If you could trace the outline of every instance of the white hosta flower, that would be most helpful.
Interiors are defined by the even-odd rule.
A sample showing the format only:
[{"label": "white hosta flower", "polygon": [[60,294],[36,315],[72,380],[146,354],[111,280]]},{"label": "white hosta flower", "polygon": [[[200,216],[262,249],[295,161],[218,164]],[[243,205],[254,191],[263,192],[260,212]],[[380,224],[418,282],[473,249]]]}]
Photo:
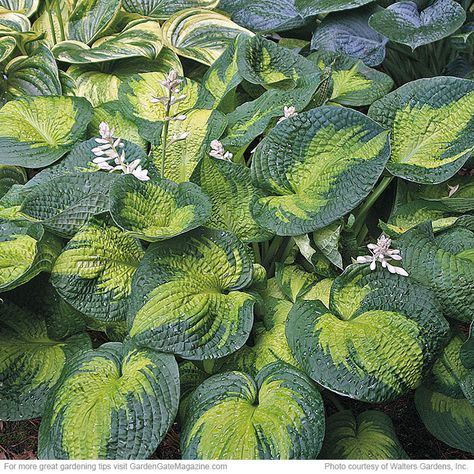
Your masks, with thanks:
[{"label": "white hosta flower", "polygon": [[169,145],[171,145],[177,142],[182,141],[187,139],[190,134],[190,132],[182,132],[181,134],[175,135],[172,136],[169,142]]},{"label": "white hosta flower", "polygon": [[178,76],[178,72],[173,69],[168,72],[168,73],[164,81],[159,81],[161,85],[171,92],[174,93],[179,91],[179,89],[178,88],[182,81]]},{"label": "white hosta flower", "polygon": [[168,91],[168,95],[163,97],[152,97],[150,100],[152,104],[160,103],[168,109],[175,104],[186,99],[187,95],[185,94],[177,95],[180,91],[180,84],[184,81],[181,79],[179,79],[178,74],[176,70],[172,69],[166,76],[165,80],[158,81]]},{"label": "white hosta flower", "polygon": [[219,159],[228,161],[232,161],[233,155],[231,152],[226,151],[222,143],[218,140],[213,140],[210,145],[211,146],[211,150],[209,154],[212,157]]},{"label": "white hosta flower", "polygon": [[452,186],[448,185],[449,193],[448,192],[448,197],[452,197],[459,189],[459,183],[458,185]]},{"label": "white hosta flower", "polygon": [[290,107],[285,106],[284,109],[284,114],[278,121],[278,123],[280,123],[285,120],[296,116],[298,115],[294,106],[290,106]]},{"label": "white hosta flower", "polygon": [[391,239],[382,234],[377,240],[377,244],[368,244],[367,246],[371,254],[367,256],[360,256],[356,258],[357,263],[363,264],[370,263],[370,268],[372,271],[376,269],[377,262],[381,263],[382,267],[387,269],[391,273],[395,273],[404,276],[408,276],[408,273],[402,268],[397,266],[391,265],[390,260],[400,261],[402,258],[399,250],[389,248],[391,245]]},{"label": "white hosta flower", "polygon": [[[99,126],[99,132],[102,139],[103,140],[110,141],[113,137],[113,135],[115,131],[115,129],[110,129],[110,128],[107,122],[101,122]],[[101,139],[96,139],[97,143]]]}]

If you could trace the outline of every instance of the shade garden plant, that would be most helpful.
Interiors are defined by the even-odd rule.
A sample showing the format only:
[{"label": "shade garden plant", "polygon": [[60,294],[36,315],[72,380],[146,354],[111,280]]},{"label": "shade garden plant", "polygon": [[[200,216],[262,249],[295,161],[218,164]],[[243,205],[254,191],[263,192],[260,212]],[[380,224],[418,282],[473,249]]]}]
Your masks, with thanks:
[{"label": "shade garden plant", "polygon": [[471,1],[270,0],[0,0],[0,420],[8,422],[41,418],[36,453],[39,459],[146,459],[153,455],[173,425],[178,429],[183,459],[406,459],[404,427],[394,424],[385,410],[404,397],[416,408],[418,426],[467,458],[474,456],[474,299],[474,8]]}]

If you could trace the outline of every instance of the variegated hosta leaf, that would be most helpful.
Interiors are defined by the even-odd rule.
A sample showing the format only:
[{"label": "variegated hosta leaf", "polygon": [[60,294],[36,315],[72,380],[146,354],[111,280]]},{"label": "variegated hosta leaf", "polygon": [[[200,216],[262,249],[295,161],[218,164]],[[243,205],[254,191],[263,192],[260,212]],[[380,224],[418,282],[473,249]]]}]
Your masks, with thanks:
[{"label": "variegated hosta leaf", "polygon": [[311,49],[341,53],[363,61],[367,66],[376,66],[383,62],[385,55],[385,46],[389,39],[374,30],[367,24],[370,17],[376,10],[367,6],[366,8],[351,12],[336,13],[327,15],[316,29],[312,39],[311,45]]},{"label": "variegated hosta leaf", "polygon": [[56,261],[52,273],[52,282],[61,297],[78,310],[88,316],[97,320],[106,322],[119,321],[125,319],[131,288],[132,278],[144,253],[139,242],[116,227],[108,224],[105,220],[91,220],[68,243]]},{"label": "variegated hosta leaf", "polygon": [[69,16],[67,25],[68,29],[68,39],[88,44],[96,40],[107,27],[113,19],[120,8],[121,4],[121,0],[78,0],[75,4],[74,9]]},{"label": "variegated hosta leaf", "polygon": [[41,222],[46,229],[62,237],[71,237],[93,216],[109,210],[109,188],[117,175],[101,172],[80,172],[54,177],[37,185],[26,198],[21,207],[21,212],[36,221]]},{"label": "variegated hosta leaf", "polygon": [[263,192],[252,184],[249,169],[242,165],[210,157],[205,155],[198,164],[192,176],[192,181],[199,185],[212,201],[212,215],[206,225],[212,228],[231,231],[245,242],[257,242],[267,240],[272,235],[260,227],[252,216],[250,209],[251,204],[257,199],[263,196]]},{"label": "variegated hosta leaf", "polygon": [[474,377],[474,368],[467,369],[460,360],[460,351],[465,338],[457,334],[447,346],[439,359],[434,365],[431,377],[416,391],[415,402],[417,410],[425,426],[434,436],[450,446],[474,454],[474,390],[472,384],[468,387],[466,383]]},{"label": "variegated hosta leaf", "polygon": [[134,278],[132,289],[132,303],[129,312],[130,335],[137,343],[160,351],[171,352],[190,359],[205,359],[222,357],[237,350],[246,342],[252,326],[254,298],[243,291],[252,281],[253,262],[247,249],[233,234],[207,229],[193,232],[166,242],[157,243],[150,246]]},{"label": "variegated hosta leaf", "polygon": [[198,8],[194,9],[191,8],[177,13],[168,19],[163,26],[163,38],[166,45],[174,50],[177,54],[189,58],[207,65],[210,65],[219,58],[224,51],[233,41],[240,34],[249,35],[253,35],[252,31],[247,30],[233,22],[227,17],[221,14]]},{"label": "variegated hosta leaf", "polygon": [[323,70],[329,68],[331,73],[331,77],[333,84],[333,88],[330,100],[339,104],[356,107],[370,105],[375,101],[385,96],[393,87],[393,80],[387,75],[375,69],[368,67],[360,60],[338,53],[323,51],[319,51],[309,56],[308,59],[314,62]]},{"label": "variegated hosta leaf", "polygon": [[403,265],[411,277],[433,290],[442,305],[444,315],[465,322],[473,321],[474,301],[474,293],[472,289],[474,285],[474,260],[472,256],[472,250],[474,246],[474,233],[466,229],[454,229],[446,234],[435,237],[430,223],[425,223],[411,229],[400,237],[397,242],[403,256]]},{"label": "variegated hosta leaf", "polygon": [[279,235],[299,235],[323,228],[356,207],[371,191],[381,174],[389,157],[388,132],[362,114],[349,109],[328,106],[314,109],[282,122],[273,129],[257,148],[252,161],[252,175],[257,185],[267,190],[270,196],[261,198],[255,202],[252,211],[255,219],[263,227]]},{"label": "variegated hosta leaf", "polygon": [[0,292],[10,290],[27,282],[43,271],[50,272],[54,262],[61,250],[61,242],[54,237],[45,233],[43,227],[39,224],[31,223],[17,220],[9,222],[8,221],[0,222]]},{"label": "variegated hosta leaf", "polygon": [[302,78],[294,89],[285,90],[279,89],[273,89],[269,90],[253,101],[244,103],[228,115],[228,125],[225,138],[222,141],[225,147],[235,152],[243,150],[259,136],[263,133],[275,118],[281,118],[284,114],[284,106],[293,106],[299,112],[303,110],[310,102],[315,93],[321,85],[319,73]]},{"label": "variegated hosta leaf", "polygon": [[367,266],[354,265],[348,268],[343,275],[335,279],[330,294],[329,310],[320,301],[300,301],[295,304],[288,318],[286,332],[290,347],[296,359],[308,375],[320,384],[338,393],[360,400],[379,403],[392,400],[417,387],[431,366],[446,340],[449,330],[449,325],[442,315],[440,307],[431,291],[414,283],[408,278],[392,274],[380,268],[372,273]]},{"label": "variegated hosta leaf", "polygon": [[0,7],[2,7],[13,12],[16,12],[27,16],[31,16],[35,13],[38,8],[39,0],[0,0]]},{"label": "variegated hosta leaf", "polygon": [[[226,118],[220,111],[195,108],[185,114],[187,119],[170,121],[168,131],[168,142],[166,150],[164,165],[164,177],[179,183],[189,181],[195,167],[209,152],[211,141],[221,136],[226,127]],[[157,146],[152,148],[152,158],[157,168],[160,168],[163,155],[163,150],[161,142]],[[169,142],[175,136],[179,136],[184,133],[189,134],[185,140],[181,140],[171,144]]]},{"label": "variegated hosta leaf", "polygon": [[313,233],[313,239],[315,246],[321,253],[330,262],[338,268],[342,270],[343,268],[343,260],[339,249],[340,245],[342,225],[341,221],[337,221]]},{"label": "variegated hosta leaf", "polygon": [[181,420],[185,420],[185,413],[190,396],[198,386],[210,376],[203,368],[199,367],[194,363],[190,361],[185,361],[179,364],[180,388],[180,393],[179,416]]},{"label": "variegated hosta leaf", "polygon": [[184,459],[315,459],[320,450],[324,433],[324,409],[321,397],[315,386],[302,372],[280,362],[268,366],[258,373],[255,379],[241,372],[228,372],[212,376],[200,385],[193,393],[188,402],[181,440],[181,447]]},{"label": "variegated hosta leaf", "polygon": [[103,37],[98,40],[90,48],[87,44],[76,41],[66,41],[59,43],[53,48],[53,52],[58,60],[68,63],[79,64],[99,63],[121,59],[135,57],[144,57],[152,60],[157,58],[162,48],[162,38],[161,29],[159,23],[155,21],[142,20],[138,20],[130,23],[121,33],[115,35]]},{"label": "variegated hosta leaf", "polygon": [[70,150],[76,142],[83,138],[88,124],[92,116],[92,108],[87,100],[82,98],[72,97],[24,97],[7,103],[0,110],[0,164],[20,165],[29,168],[35,168],[47,166],[55,162]]},{"label": "variegated hosta leaf", "polygon": [[0,63],[4,61],[8,58],[15,48],[16,46],[16,41],[14,37],[10,36],[3,36],[5,37],[0,37]]},{"label": "variegated hosta leaf", "polygon": [[299,368],[298,364],[292,354],[287,341],[285,330],[288,314],[293,305],[288,301],[269,298],[264,302],[264,312],[262,320],[255,323],[252,333],[253,345],[245,345],[237,351],[221,361],[220,371],[227,370],[239,370],[255,377],[261,369],[277,361],[282,361],[295,367]]},{"label": "variegated hosta leaf", "polygon": [[304,296],[317,282],[317,277],[315,274],[304,271],[298,265],[286,265],[278,263],[276,265],[276,280],[281,290],[287,299],[293,303],[294,303],[300,298]]},{"label": "variegated hosta leaf", "polygon": [[261,85],[267,88],[292,88],[296,86],[297,79],[309,74],[314,74],[318,72],[312,63],[304,58],[300,55],[294,53],[290,50],[279,46],[275,43],[260,36],[254,36],[239,42],[237,53],[239,72],[244,79],[251,83]]},{"label": "variegated hosta leaf", "polygon": [[422,45],[437,41],[450,35],[463,25],[466,15],[464,8],[453,0],[434,0],[425,8],[420,11],[416,1],[401,1],[390,5],[385,9],[375,13],[369,20],[369,25],[374,29],[396,43],[401,43],[409,46],[414,49]]},{"label": "variegated hosta leaf", "polygon": [[219,3],[219,0],[180,0],[176,1],[162,0],[123,0],[123,6],[126,11],[133,13],[137,13],[143,16],[151,17],[161,19],[166,19],[175,14],[183,10],[191,8],[196,9],[211,9],[217,7]]},{"label": "variegated hosta leaf", "polygon": [[25,15],[18,13],[14,13],[7,11],[3,11],[0,6],[0,34],[3,36],[11,36],[16,39],[27,38],[31,38],[36,36],[34,33],[30,32],[31,26],[29,19]]},{"label": "variegated hosta leaf", "polygon": [[46,459],[146,459],[153,453],[174,421],[179,401],[179,374],[177,364],[173,356],[145,349],[129,347],[120,343],[106,343],[99,348],[76,357],[63,373],[56,389],[49,399],[40,428],[38,458]]},{"label": "variegated hosta leaf", "polygon": [[474,132],[474,81],[451,77],[434,77],[436,78],[421,79],[404,85],[373,104],[369,110],[369,116],[391,130],[391,139],[392,153],[387,168],[392,174],[411,181],[428,184],[433,184],[445,181],[457,172],[471,155],[474,148],[472,137]]},{"label": "variegated hosta leaf", "polygon": [[[158,141],[164,119],[166,115],[166,106],[159,102],[153,104],[153,99],[168,96],[169,92],[160,82],[165,80],[167,73],[157,72],[152,72],[133,75],[129,80],[121,85],[119,89],[119,99],[126,117],[135,122],[139,127],[139,131],[144,138],[153,143]],[[198,83],[189,79],[184,79],[180,87],[180,95],[186,95],[185,99],[174,104],[170,109],[170,115],[174,116],[182,114],[188,110],[196,107],[197,102],[208,94]]]},{"label": "variegated hosta leaf", "polygon": [[110,208],[111,215],[118,226],[125,230],[128,234],[146,241],[154,242],[168,239],[189,231],[206,223],[211,213],[211,202],[198,186],[192,183],[177,183],[167,180],[141,182],[131,175],[118,178],[113,184],[110,197],[111,201]]},{"label": "variegated hosta leaf", "polygon": [[325,459],[359,460],[408,459],[408,456],[402,447],[398,439],[391,418],[379,410],[366,410],[356,417],[349,409],[335,413],[327,419],[326,434],[320,458]]},{"label": "variegated hosta leaf", "polygon": [[24,184],[27,179],[26,171],[22,168],[14,166],[0,165],[0,198],[4,196],[14,184]]},{"label": "variegated hosta leaf", "polygon": [[7,98],[13,98],[27,95],[32,96],[60,96],[62,93],[62,87],[60,81],[58,68],[53,55],[46,47],[40,45],[33,53],[28,56],[19,56],[15,58],[6,65],[3,71],[4,76],[6,77],[5,90]]},{"label": "variegated hosta leaf", "polygon": [[42,416],[47,396],[57,383],[63,369],[76,353],[91,349],[91,341],[86,333],[78,334],[59,340],[52,338],[48,331],[45,319],[41,314],[20,307],[9,301],[0,301],[0,308],[1,315],[0,324],[0,341],[2,349],[0,357],[0,382],[2,389],[0,393],[0,420],[18,420],[34,418]]}]

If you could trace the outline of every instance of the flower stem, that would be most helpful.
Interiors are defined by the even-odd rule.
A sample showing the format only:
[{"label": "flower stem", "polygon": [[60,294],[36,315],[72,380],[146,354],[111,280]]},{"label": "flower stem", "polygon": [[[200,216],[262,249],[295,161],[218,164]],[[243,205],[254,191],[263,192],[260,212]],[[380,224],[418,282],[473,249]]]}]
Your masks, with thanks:
[{"label": "flower stem", "polygon": [[253,241],[252,246],[255,258],[255,262],[259,264],[261,264],[261,256],[259,244]]},{"label": "flower stem", "polygon": [[65,41],[66,39],[65,30],[62,15],[62,13],[59,0],[54,1],[54,5],[59,24],[60,31],[61,41]]},{"label": "flower stem", "polygon": [[162,145],[161,168],[161,178],[164,179],[165,169],[166,154],[167,144],[167,136],[168,138],[170,112],[171,108],[172,91],[170,88],[168,96],[168,99],[166,103],[165,120],[162,132],[161,147]]},{"label": "flower stem", "polygon": [[50,26],[51,33],[52,39],[54,44],[57,44],[57,40],[55,30],[54,21],[53,19],[51,5],[50,0],[45,0],[46,4],[46,11],[47,13]]}]

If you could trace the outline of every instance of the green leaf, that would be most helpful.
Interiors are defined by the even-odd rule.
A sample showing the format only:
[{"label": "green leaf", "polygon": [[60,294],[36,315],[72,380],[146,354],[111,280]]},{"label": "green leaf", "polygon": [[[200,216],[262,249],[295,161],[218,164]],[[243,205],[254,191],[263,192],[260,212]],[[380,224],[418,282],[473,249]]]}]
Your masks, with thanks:
[{"label": "green leaf", "polygon": [[295,265],[285,265],[277,262],[276,267],[276,280],[281,290],[287,299],[293,303],[294,303],[300,298],[304,296],[317,282],[317,277],[315,274],[307,272]]},{"label": "green leaf", "polygon": [[279,235],[299,235],[325,227],[355,208],[370,192],[380,176],[389,157],[388,132],[360,113],[340,107],[319,107],[282,122],[273,129],[257,148],[252,161],[252,175],[256,184],[267,190],[270,196],[261,198],[255,202],[252,211],[255,219],[263,227]]},{"label": "green leaf", "polygon": [[367,410],[355,417],[349,409],[335,413],[327,419],[326,434],[320,458],[325,459],[357,460],[408,459],[408,455],[403,449],[398,439],[391,418],[379,410]]},{"label": "green leaf", "polygon": [[369,21],[371,27],[392,41],[410,46],[413,50],[419,46],[435,42],[452,34],[462,26],[466,18],[466,14],[464,8],[453,0],[435,0],[420,12],[417,4],[413,1],[401,1],[390,5],[385,9],[373,14]]},{"label": "green leaf", "polygon": [[474,81],[450,77],[436,77],[434,78],[422,79],[406,84],[373,104],[369,110],[369,116],[391,130],[392,155],[386,168],[393,174],[408,180],[426,184],[435,184],[447,180],[459,170],[471,155],[474,148],[471,137],[474,132]]},{"label": "green leaf", "polygon": [[434,436],[450,446],[474,454],[474,404],[466,396],[464,382],[474,375],[474,370],[465,368],[460,359],[460,350],[465,338],[459,335],[455,335],[447,346],[439,359],[433,367],[432,376],[415,392],[415,404],[421,419],[430,433]]},{"label": "green leaf", "polygon": [[342,225],[340,221],[337,221],[330,225],[313,233],[313,240],[315,245],[330,262],[341,270],[343,269],[343,263],[342,256],[339,250],[339,241],[340,243]]},{"label": "green leaf", "polygon": [[249,169],[242,165],[204,156],[198,164],[191,178],[192,181],[199,185],[212,201],[212,215],[206,225],[212,228],[231,231],[244,242],[258,242],[267,240],[272,235],[260,227],[253,218],[250,209],[252,203],[257,199],[263,196],[263,192],[252,184]]},{"label": "green leaf", "polygon": [[52,282],[61,297],[75,308],[86,315],[99,321],[111,322],[125,319],[131,288],[132,278],[144,253],[139,242],[119,229],[107,223],[96,219],[88,222],[68,243],[56,261],[52,273]]},{"label": "green leaf", "polygon": [[446,340],[449,330],[449,325],[442,315],[440,307],[431,291],[414,283],[408,278],[392,274],[380,268],[372,273],[367,266],[354,265],[348,268],[343,275],[335,279],[331,289],[329,309],[318,301],[300,301],[295,304],[288,318],[286,332],[290,347],[296,359],[308,375],[321,385],[335,392],[359,400],[375,403],[390,401],[417,387],[431,366]]},{"label": "green leaf", "polygon": [[321,397],[317,389],[305,375],[293,368],[279,362],[268,366],[257,374],[255,379],[241,372],[231,372],[215,375],[201,384],[190,397],[186,412],[181,441],[183,459],[314,459],[320,451],[324,432],[324,409]]},{"label": "green leaf", "polygon": [[393,88],[393,80],[387,75],[375,69],[368,67],[360,60],[338,53],[323,51],[319,51],[310,55],[308,59],[317,64],[321,69],[330,68],[333,85],[333,90],[329,100],[340,104],[355,107],[370,105],[375,101],[385,96]]},{"label": "green leaf", "polygon": [[10,290],[25,283],[33,278],[41,272],[50,272],[54,262],[61,250],[61,243],[54,237],[45,233],[42,225],[17,220],[19,221],[0,221],[0,292]]},{"label": "green leaf", "polygon": [[7,103],[0,110],[0,164],[20,165],[29,168],[35,168],[47,166],[58,160],[72,148],[74,144],[84,136],[87,126],[92,116],[92,109],[89,103],[84,98],[70,97],[24,97]]},{"label": "green leaf", "polygon": [[127,25],[121,33],[101,38],[90,47],[86,44],[79,41],[66,41],[58,43],[53,49],[54,54],[58,60],[68,63],[77,64],[104,63],[104,62],[133,57],[143,57],[153,60],[157,58],[162,48],[162,38],[161,29],[159,23],[155,21],[137,20]]},{"label": "green leaf", "polygon": [[397,242],[403,257],[403,266],[411,277],[433,290],[441,303],[445,316],[453,318],[463,322],[469,322],[473,320],[474,302],[474,294],[471,290],[474,284],[474,261],[462,257],[462,252],[474,247],[474,232],[469,231],[461,232],[455,229],[454,233],[447,234],[447,239],[442,236],[435,237],[430,223],[425,223],[411,229],[400,237]]},{"label": "green leaf", "polygon": [[1,301],[0,306],[2,317],[0,323],[0,341],[2,348],[2,353],[0,357],[0,382],[2,389],[0,396],[0,419],[5,420],[21,420],[35,418],[42,416],[47,396],[57,383],[63,369],[68,365],[75,354],[91,349],[91,341],[86,333],[73,335],[64,339],[55,339],[49,334],[45,319],[41,313],[37,313],[20,307],[9,301]]},{"label": "green leaf", "polygon": [[166,352],[172,352],[188,359],[204,359],[221,357],[235,351],[245,343],[252,327],[254,298],[243,291],[252,281],[253,262],[247,249],[234,235],[226,232],[202,229],[166,242],[156,243],[149,247],[133,281],[132,292],[132,303],[129,313],[130,335],[137,344]]},{"label": "green leaf", "polygon": [[78,173],[70,173],[62,176],[58,176],[39,184],[28,194],[21,207],[21,212],[36,221],[41,222],[46,229],[53,233],[62,237],[70,238],[93,216],[108,211],[109,207],[109,189],[116,176],[105,172],[82,172]]},{"label": "green leaf", "polygon": [[24,169],[16,166],[0,165],[0,198],[4,196],[14,184],[23,184],[27,181],[27,177],[26,173]]},{"label": "green leaf", "polygon": [[133,13],[137,13],[144,16],[162,19],[166,19],[178,12],[189,8],[210,9],[214,8],[219,5],[219,0],[181,0],[170,2],[166,0],[123,0],[123,6],[126,11]]},{"label": "green leaf", "polygon": [[78,0],[75,4],[75,6],[69,17],[67,26],[68,32],[68,37],[70,40],[77,41],[88,44],[96,40],[111,22],[120,8],[121,3],[120,0]]},{"label": "green leaf", "polygon": [[[168,136],[169,137],[165,156],[164,177],[171,180],[181,183],[189,181],[196,166],[209,152],[211,141],[220,137],[224,131],[226,126],[226,117],[220,112],[216,110],[211,110],[195,108],[186,112],[186,119],[182,120],[174,120],[169,123]],[[161,168],[161,162],[163,155],[163,151],[161,143],[152,149],[152,158],[157,168]],[[189,133],[187,139],[170,144],[170,139],[174,136],[178,136],[183,133]]]},{"label": "green leaf", "polygon": [[6,60],[14,50],[16,46],[16,41],[14,37],[10,36],[3,36],[5,37],[0,37],[0,63]]},{"label": "green leaf", "polygon": [[2,7],[13,12],[21,13],[27,16],[31,16],[35,13],[38,8],[39,4],[39,0],[0,0],[0,7]]},{"label": "green leaf", "polygon": [[383,62],[385,55],[385,46],[389,39],[374,30],[368,24],[369,19],[376,9],[368,7],[354,11],[339,13],[335,13],[327,15],[316,29],[313,36],[311,44],[312,49],[341,53],[363,61],[368,66],[376,66]]},{"label": "green leaf", "polygon": [[40,428],[38,458],[43,459],[146,459],[153,453],[174,421],[179,401],[179,376],[178,367],[174,357],[145,349],[129,347],[120,343],[108,343],[95,350],[87,352],[77,357],[66,368],[55,391],[49,399]]},{"label": "green leaf", "polygon": [[162,180],[142,182],[130,175],[125,175],[116,180],[111,189],[110,197],[111,201],[110,211],[115,223],[128,234],[150,242],[165,240],[187,232],[206,223],[211,213],[211,203],[208,197],[193,183],[177,183],[167,180]]},{"label": "green leaf", "polygon": [[168,19],[163,26],[163,36],[165,44],[172,49],[179,55],[189,58],[207,65],[210,65],[219,58],[224,51],[233,41],[240,34],[252,36],[253,33],[238,25],[225,16],[221,14],[203,9],[195,8],[197,9],[188,9],[177,13]]}]

